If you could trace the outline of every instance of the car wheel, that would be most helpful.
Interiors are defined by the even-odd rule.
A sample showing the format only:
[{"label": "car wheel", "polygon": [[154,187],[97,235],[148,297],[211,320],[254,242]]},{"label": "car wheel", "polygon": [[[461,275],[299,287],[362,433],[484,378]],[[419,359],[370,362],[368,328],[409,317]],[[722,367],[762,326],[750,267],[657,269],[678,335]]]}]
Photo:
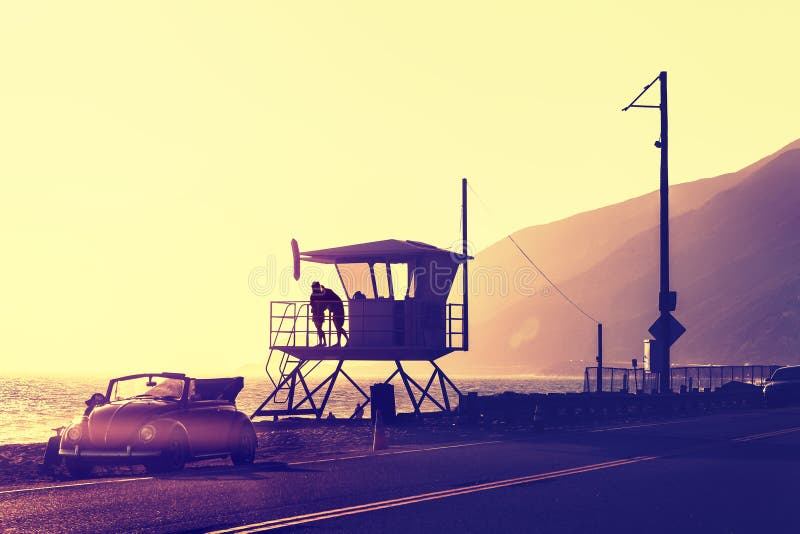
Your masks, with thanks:
[{"label": "car wheel", "polygon": [[232,436],[231,451],[231,460],[234,465],[246,465],[254,463],[257,444],[257,436],[251,424],[242,422]]},{"label": "car wheel", "polygon": [[67,457],[65,460],[65,465],[70,476],[77,479],[81,478],[85,478],[89,476],[93,468],[92,464],[77,458],[71,458]]},{"label": "car wheel", "polygon": [[179,430],[175,430],[171,435],[165,447],[162,449],[160,458],[146,466],[148,471],[156,473],[163,473],[183,470],[188,457],[188,443],[185,434]]}]

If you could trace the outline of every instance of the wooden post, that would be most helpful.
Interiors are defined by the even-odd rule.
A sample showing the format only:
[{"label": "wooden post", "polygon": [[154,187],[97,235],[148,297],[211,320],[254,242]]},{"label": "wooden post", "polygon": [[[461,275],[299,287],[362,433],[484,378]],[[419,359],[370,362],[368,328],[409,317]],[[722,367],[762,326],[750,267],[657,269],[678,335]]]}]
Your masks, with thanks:
[{"label": "wooden post", "polygon": [[602,327],[602,323],[598,323],[597,326],[597,376],[596,380],[597,388],[597,392],[602,392],[603,370],[603,348]]}]

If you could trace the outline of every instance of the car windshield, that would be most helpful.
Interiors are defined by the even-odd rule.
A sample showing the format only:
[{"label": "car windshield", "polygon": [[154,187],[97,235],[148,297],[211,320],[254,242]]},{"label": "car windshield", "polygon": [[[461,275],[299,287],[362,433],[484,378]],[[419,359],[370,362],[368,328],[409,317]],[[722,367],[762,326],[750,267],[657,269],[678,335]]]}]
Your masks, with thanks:
[{"label": "car windshield", "polygon": [[800,380],[800,367],[787,367],[776,370],[771,378],[772,381],[779,380]]},{"label": "car windshield", "polygon": [[135,398],[150,398],[179,400],[183,393],[184,381],[180,379],[155,376],[150,377],[142,377],[123,380],[116,380],[113,385],[111,393],[111,401],[123,400]]}]

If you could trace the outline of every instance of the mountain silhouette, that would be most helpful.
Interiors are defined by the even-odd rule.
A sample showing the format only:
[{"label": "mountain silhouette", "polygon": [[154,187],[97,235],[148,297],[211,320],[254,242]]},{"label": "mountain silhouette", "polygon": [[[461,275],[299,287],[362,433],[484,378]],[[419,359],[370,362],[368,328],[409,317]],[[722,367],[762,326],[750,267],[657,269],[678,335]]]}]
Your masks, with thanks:
[{"label": "mountain silhouette", "polygon": [[[800,172],[800,140],[737,172],[670,187],[672,289],[678,291],[678,307],[675,315],[689,331],[673,346],[673,363],[797,363],[800,359]],[[531,227],[514,234],[515,240],[562,289],[604,325],[604,352],[607,364],[630,365],[630,358],[641,358],[643,339],[650,337],[646,330],[657,317],[658,267],[658,192],[547,224]],[[458,369],[466,372],[517,373],[575,373],[594,363],[596,351],[596,326],[562,298],[540,276],[527,285],[527,293],[514,287],[514,274],[528,264],[509,240],[500,241],[477,255],[472,288],[480,293],[471,299],[471,352],[459,356]],[[510,275],[507,289],[498,282],[500,272]]]}]

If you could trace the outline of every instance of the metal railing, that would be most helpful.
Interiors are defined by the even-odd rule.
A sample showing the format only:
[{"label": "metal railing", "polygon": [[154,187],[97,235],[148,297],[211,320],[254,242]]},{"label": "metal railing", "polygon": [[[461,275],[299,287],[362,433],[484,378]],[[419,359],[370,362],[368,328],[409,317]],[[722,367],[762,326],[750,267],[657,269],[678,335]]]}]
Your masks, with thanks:
[{"label": "metal railing", "polygon": [[[271,346],[316,347],[318,330],[314,324],[309,301],[271,301],[270,306],[269,337]],[[445,347],[457,349],[463,347],[464,330],[463,303],[446,303],[445,308]],[[361,326],[357,330],[363,337],[367,334],[405,335],[405,328],[378,328],[365,326],[365,321],[361,321]],[[332,314],[325,312],[321,329],[329,340],[336,332]],[[352,335],[350,307],[349,302],[343,302],[344,312],[343,316],[344,322],[343,329],[348,335]],[[370,319],[383,318],[393,323],[397,315],[393,313],[369,313]]]},{"label": "metal railing", "polygon": [[[288,374],[287,369],[296,365],[300,362],[283,352],[278,351],[280,358],[276,366],[272,362],[275,352],[272,347],[280,344],[279,337],[283,331],[289,337],[285,343],[293,343],[295,335],[296,311],[296,303],[290,302],[285,304],[284,310],[280,317],[277,330],[273,333],[272,327],[270,331],[270,346],[267,359],[265,366],[265,370],[268,378],[276,388]],[[292,319],[292,329],[284,331],[283,326],[285,319]],[[285,403],[288,397],[281,398],[276,393],[276,402],[281,403]],[[293,310],[291,315],[288,313],[290,309]],[[272,377],[274,373],[278,378]]]},{"label": "metal railing", "polygon": [[[670,371],[671,391],[697,391],[706,390],[711,391],[731,382],[740,382],[758,386],[763,385],[780,365],[708,365],[704,366],[690,366],[672,367]],[[659,373],[646,372],[640,368],[602,367],[602,392],[639,392],[652,393],[659,392],[658,379]],[[597,367],[586,367],[584,377],[584,392],[597,392]]]},{"label": "metal railing", "polygon": [[[447,348],[463,348],[464,332],[464,319],[463,314],[464,308],[463,304],[455,303],[448,303],[446,306],[446,324]],[[454,322],[459,324],[459,330],[454,330],[453,325]],[[458,343],[454,344],[453,336],[458,336]],[[454,317],[453,310],[459,310],[459,315]]]},{"label": "metal railing", "polygon": [[724,365],[709,365],[705,366],[687,366],[671,368],[671,382],[673,390],[679,390],[683,387],[686,391],[707,389],[711,390],[720,387],[729,382],[741,382],[759,386],[764,384],[774,371],[783,366],[777,365],[742,365],[738,366]]},{"label": "metal railing", "polygon": [[[634,393],[641,392],[650,394],[659,392],[659,373],[646,372],[640,368],[635,368],[602,367],[602,392]],[[597,392],[597,367],[586,367],[584,375],[584,392]]]}]

